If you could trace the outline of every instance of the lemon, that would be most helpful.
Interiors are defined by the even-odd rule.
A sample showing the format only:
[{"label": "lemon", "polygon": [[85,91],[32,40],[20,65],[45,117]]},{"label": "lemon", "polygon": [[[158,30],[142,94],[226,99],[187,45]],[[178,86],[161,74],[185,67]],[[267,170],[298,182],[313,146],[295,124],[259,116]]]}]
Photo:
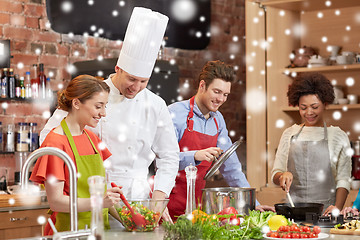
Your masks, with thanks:
[{"label": "lemon", "polygon": [[282,226],[288,225],[287,219],[284,216],[280,215],[276,215],[272,216],[268,221],[268,224],[271,230],[274,231],[278,230],[279,227]]}]

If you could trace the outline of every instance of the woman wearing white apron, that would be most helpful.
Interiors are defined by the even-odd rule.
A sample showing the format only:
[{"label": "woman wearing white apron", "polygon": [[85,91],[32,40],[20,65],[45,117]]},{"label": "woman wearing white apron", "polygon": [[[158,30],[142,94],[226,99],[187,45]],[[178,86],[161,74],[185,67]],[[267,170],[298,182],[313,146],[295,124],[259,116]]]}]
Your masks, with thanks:
[{"label": "woman wearing white apron", "polygon": [[327,127],[324,121],[324,115],[326,107],[334,101],[334,92],[333,87],[328,79],[322,75],[317,73],[299,75],[290,86],[287,94],[288,98],[289,104],[293,106],[299,106],[299,112],[303,122],[301,125],[295,124],[284,131],[278,147],[274,164],[272,171],[272,179],[275,184],[280,185],[285,191],[289,191],[295,202],[324,203],[324,214],[330,213],[336,209],[342,210],[350,188],[351,166],[351,155],[349,154],[350,144],[347,134],[338,127],[331,126]]}]

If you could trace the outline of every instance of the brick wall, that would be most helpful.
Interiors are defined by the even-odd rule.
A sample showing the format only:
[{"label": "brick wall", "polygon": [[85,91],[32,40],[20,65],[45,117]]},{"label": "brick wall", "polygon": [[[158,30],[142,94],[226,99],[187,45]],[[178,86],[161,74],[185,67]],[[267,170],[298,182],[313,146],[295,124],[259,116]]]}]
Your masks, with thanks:
[{"label": "brick wall", "polygon": [[[70,76],[66,69],[68,65],[77,61],[94,60],[100,55],[106,58],[113,58],[119,56],[119,42],[100,38],[77,36],[72,37],[66,34],[59,34],[49,28],[46,13],[45,0],[0,0],[0,39],[11,39],[11,65],[17,74],[24,76],[26,71],[29,71],[31,65],[35,63],[44,63],[46,75],[51,77],[52,87],[57,89],[57,84],[69,80]],[[175,60],[180,70],[180,94],[185,100],[195,93],[195,87],[196,78],[205,61],[218,59],[236,66],[239,83],[233,85],[231,94],[228,100],[221,109],[227,123],[229,131],[233,131],[233,140],[245,135],[246,127],[245,107],[243,101],[245,90],[245,66],[244,62],[245,50],[245,15],[244,0],[212,0],[212,11],[211,40],[209,46],[204,50],[194,51],[169,48],[165,48],[165,58]],[[31,106],[15,103],[10,105],[5,115],[1,113],[0,118],[4,121],[10,121],[15,116],[16,122],[21,119],[28,121],[35,119],[42,128],[46,120],[39,111],[30,112]],[[190,83],[189,90],[181,87],[184,82]],[[2,159],[9,157],[0,155]],[[41,109],[45,107],[40,105]]]}]

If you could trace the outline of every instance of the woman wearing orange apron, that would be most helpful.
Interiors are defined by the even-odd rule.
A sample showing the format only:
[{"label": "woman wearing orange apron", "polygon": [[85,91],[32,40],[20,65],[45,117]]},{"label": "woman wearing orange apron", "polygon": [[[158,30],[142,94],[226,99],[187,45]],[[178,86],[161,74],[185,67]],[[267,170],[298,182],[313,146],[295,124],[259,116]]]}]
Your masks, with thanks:
[{"label": "woman wearing orange apron", "polygon": [[[82,75],[73,79],[65,90],[59,95],[58,102],[60,108],[69,111],[69,115],[61,121],[61,125],[53,129],[46,138],[41,147],[56,147],[64,151],[74,160],[78,174],[77,182],[78,206],[78,225],[79,229],[90,228],[91,218],[91,212],[89,187],[87,181],[88,177],[95,175],[99,175],[105,177],[105,170],[103,164],[103,160],[107,159],[111,154],[107,148],[103,146],[100,139],[93,133],[88,130],[84,130],[85,126],[95,127],[101,117],[105,116],[105,106],[108,99],[109,87],[102,81],[88,75]],[[46,155],[38,159],[31,175],[30,180],[45,185],[47,195],[50,207],[51,218],[55,224],[57,231],[70,231],[69,202],[69,173],[64,163],[60,158],[50,155]],[[108,211],[117,218],[118,216],[113,206],[120,200],[120,188],[112,188],[104,191],[104,207],[103,211],[104,221],[104,227],[108,229]],[[52,229],[47,225],[45,228],[44,235],[53,235]]]}]

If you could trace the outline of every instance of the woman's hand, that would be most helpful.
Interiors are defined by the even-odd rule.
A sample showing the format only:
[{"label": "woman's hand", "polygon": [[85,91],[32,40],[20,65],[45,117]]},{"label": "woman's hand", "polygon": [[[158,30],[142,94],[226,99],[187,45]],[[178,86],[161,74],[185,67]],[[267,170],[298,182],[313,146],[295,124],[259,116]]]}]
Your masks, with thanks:
[{"label": "woman's hand", "polygon": [[113,206],[118,203],[121,199],[120,198],[120,194],[122,194],[122,190],[120,189],[123,187],[113,187],[109,189],[107,189],[107,190],[104,197],[103,203],[103,207],[105,208],[109,208]]},{"label": "woman's hand", "polygon": [[219,157],[219,156],[222,152],[222,150],[220,148],[216,147],[211,147],[201,150],[197,151],[194,155],[194,159],[197,161],[206,161],[211,162],[215,160],[215,158]]},{"label": "woman's hand", "polygon": [[340,210],[335,206],[334,205],[330,205],[325,211],[325,212],[322,214],[326,216],[332,214],[334,210],[335,211],[339,211],[338,212],[340,215]]},{"label": "woman's hand", "polygon": [[284,191],[289,192],[289,190],[293,180],[293,176],[291,172],[285,172],[281,174],[279,178],[279,184]]},{"label": "woman's hand", "polygon": [[346,214],[350,212],[354,214],[354,216],[360,215],[359,214],[359,210],[357,208],[347,207],[343,209],[340,213],[340,214],[344,215],[345,218],[346,216]]}]

